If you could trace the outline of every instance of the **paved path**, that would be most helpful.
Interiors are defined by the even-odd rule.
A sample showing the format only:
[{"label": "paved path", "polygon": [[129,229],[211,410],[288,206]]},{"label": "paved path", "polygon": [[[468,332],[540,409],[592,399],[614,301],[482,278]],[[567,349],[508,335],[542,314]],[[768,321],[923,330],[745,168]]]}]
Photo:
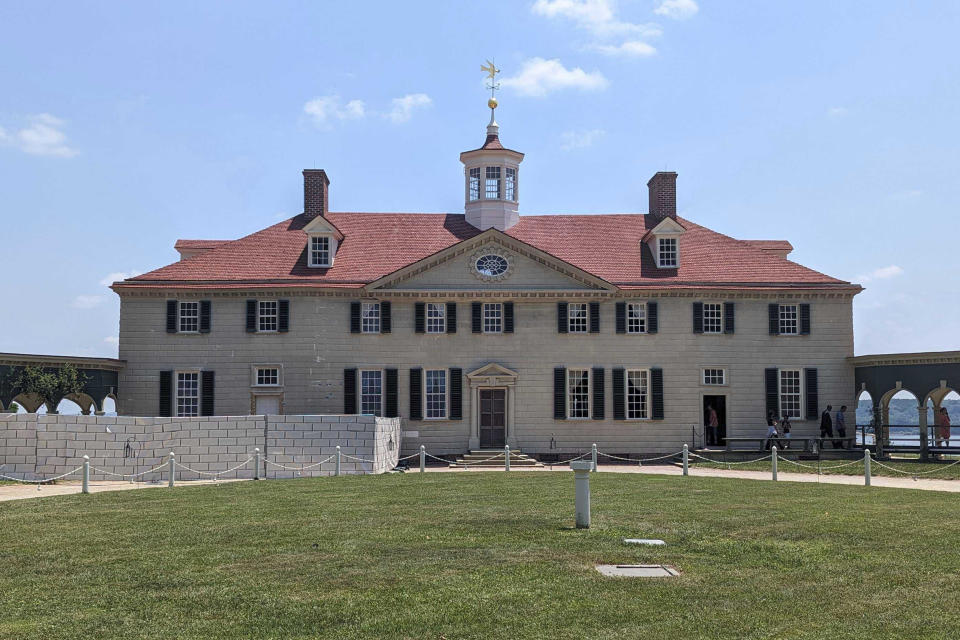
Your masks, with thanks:
[{"label": "paved path", "polygon": [[[0,485],[0,502],[7,501],[81,493],[81,484],[77,482],[59,482],[55,484],[38,485],[34,484],[6,484]],[[91,482],[90,487],[91,494],[108,491],[122,491],[136,489],[159,488],[168,488],[166,482],[160,483],[132,483],[124,481],[106,481],[102,482]],[[176,484],[175,489],[187,487],[214,484],[219,482],[212,480],[183,481]],[[232,479],[230,480],[220,480],[219,483],[237,482],[244,480]]]},{"label": "paved path", "polygon": [[[878,476],[874,475],[871,480],[871,487],[901,488],[951,492],[960,492],[960,481],[954,480],[919,479]],[[863,475],[821,475],[778,471],[779,481],[863,486],[864,482]],[[683,473],[681,467],[672,465],[647,466],[619,465],[607,465],[599,464],[597,472],[632,473],[679,476]],[[712,469],[690,467],[690,475],[697,477],[720,477],[771,481],[771,471],[761,471]],[[427,467],[427,472],[478,473],[480,469],[449,468],[448,467]],[[524,468],[518,467],[513,471],[569,471],[568,465],[559,465],[554,467]],[[496,468],[485,468],[484,471],[503,471]],[[414,467],[409,472],[414,473],[418,472],[418,468]]]}]

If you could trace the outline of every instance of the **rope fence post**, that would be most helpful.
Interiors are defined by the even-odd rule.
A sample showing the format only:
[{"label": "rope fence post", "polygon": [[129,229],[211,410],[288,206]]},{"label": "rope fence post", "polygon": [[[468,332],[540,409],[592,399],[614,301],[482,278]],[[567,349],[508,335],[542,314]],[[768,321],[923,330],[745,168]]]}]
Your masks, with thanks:
[{"label": "rope fence post", "polygon": [[341,446],[337,444],[336,449],[336,457],[335,476],[341,476]]},{"label": "rope fence post", "polygon": [[689,449],[687,444],[684,444],[682,450],[682,476],[689,476]]},{"label": "rope fence post", "polygon": [[771,449],[772,475],[772,480],[777,482],[778,476],[778,454],[776,445],[772,445]]},{"label": "rope fence post", "polygon": [[172,451],[169,453],[168,464],[168,487],[173,489],[175,482],[174,476],[175,472],[175,455]]},{"label": "rope fence post", "polygon": [[864,456],[864,486],[871,486],[871,453],[869,449],[865,447]]},{"label": "rope fence post", "polygon": [[420,472],[423,473],[425,472],[426,454],[425,449],[425,445],[421,445],[419,453],[420,467]]},{"label": "rope fence post", "polygon": [[598,451],[596,443],[592,443],[591,458],[593,467],[592,470],[593,472],[597,472],[598,456]]},{"label": "rope fence post", "polygon": [[505,467],[505,471],[510,472],[510,449],[509,445],[505,445],[504,450],[505,461],[504,462]]},{"label": "rope fence post", "polygon": [[255,447],[254,454],[254,480],[260,480],[260,465],[261,467],[260,449]]},{"label": "rope fence post", "polygon": [[86,494],[90,493],[89,487],[90,473],[90,468],[89,455],[84,455],[83,460],[82,493]]}]

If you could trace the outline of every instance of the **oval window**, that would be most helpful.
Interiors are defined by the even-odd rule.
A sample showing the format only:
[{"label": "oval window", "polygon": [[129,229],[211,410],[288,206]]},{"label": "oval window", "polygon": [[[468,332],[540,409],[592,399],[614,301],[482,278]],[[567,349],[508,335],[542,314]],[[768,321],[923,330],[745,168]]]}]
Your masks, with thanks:
[{"label": "oval window", "polygon": [[498,276],[504,274],[508,268],[508,264],[506,259],[498,255],[491,254],[482,256],[476,260],[476,269],[481,275],[488,276]]}]

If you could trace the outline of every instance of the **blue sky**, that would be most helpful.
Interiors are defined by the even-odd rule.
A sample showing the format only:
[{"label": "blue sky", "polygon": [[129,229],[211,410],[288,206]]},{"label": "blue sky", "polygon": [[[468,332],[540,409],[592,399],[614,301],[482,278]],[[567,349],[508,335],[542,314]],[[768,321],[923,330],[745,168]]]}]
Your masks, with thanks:
[{"label": "blue sky", "polygon": [[302,210],[301,168],[324,167],[331,178],[332,210],[462,212],[462,176],[457,154],[481,143],[488,114],[480,63],[493,56],[503,73],[498,114],[503,142],[526,153],[521,180],[521,214],[645,212],[647,179],[655,170],[677,170],[680,214],[734,237],[791,240],[797,262],[868,287],[855,303],[856,353],[957,349],[959,330],[960,205],[959,3],[660,0],[515,1],[410,3],[274,2],[3,3],[0,7],[0,211],[5,231],[0,351],[115,356],[119,303],[105,285],[118,275],[146,271],[176,260],[176,238],[238,238]]}]

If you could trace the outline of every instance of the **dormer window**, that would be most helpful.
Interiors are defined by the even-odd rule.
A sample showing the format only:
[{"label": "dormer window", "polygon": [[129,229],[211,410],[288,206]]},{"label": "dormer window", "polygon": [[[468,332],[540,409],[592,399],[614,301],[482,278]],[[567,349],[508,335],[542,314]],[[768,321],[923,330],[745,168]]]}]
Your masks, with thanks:
[{"label": "dormer window", "polygon": [[331,239],[327,236],[313,236],[310,238],[309,261],[309,267],[327,267],[331,266]]},{"label": "dormer window", "polygon": [[666,238],[660,237],[657,242],[658,250],[658,263],[660,268],[675,268],[678,264],[678,243],[677,238],[672,237]]},{"label": "dormer window", "polygon": [[475,201],[480,199],[480,191],[481,169],[478,167],[469,169],[469,192],[468,197],[469,201]]},{"label": "dormer window", "polygon": [[516,169],[507,167],[505,170],[505,200],[515,201],[517,200],[516,193]]},{"label": "dormer window", "polygon": [[500,199],[501,195],[501,169],[498,165],[497,167],[486,167],[485,199]]}]

